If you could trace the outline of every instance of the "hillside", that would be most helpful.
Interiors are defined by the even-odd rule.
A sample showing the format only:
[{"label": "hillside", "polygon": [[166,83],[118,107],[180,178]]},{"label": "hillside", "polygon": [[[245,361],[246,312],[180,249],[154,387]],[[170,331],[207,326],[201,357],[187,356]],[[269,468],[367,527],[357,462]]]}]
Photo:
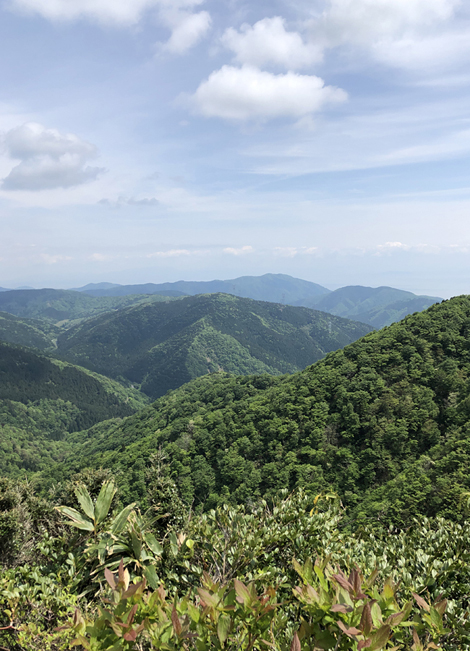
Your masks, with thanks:
[{"label": "hillside", "polygon": [[353,319],[366,323],[377,329],[401,320],[410,314],[421,311],[442,300],[436,297],[418,296],[413,293],[388,287],[381,287],[375,288],[359,286],[347,286],[339,289],[318,298],[314,298],[308,302],[308,306],[317,309],[346,318]]},{"label": "hillside", "polygon": [[0,475],[14,475],[26,470],[33,471],[50,467],[51,462],[64,456],[67,446],[62,443],[67,433],[84,429],[105,419],[127,416],[146,405],[146,399],[137,391],[129,389],[107,378],[67,363],[51,359],[27,349],[0,342]]},{"label": "hillside", "polygon": [[39,319],[61,326],[68,326],[76,322],[107,312],[143,302],[168,301],[170,297],[154,296],[94,297],[70,290],[40,289],[33,290],[11,290],[0,293],[0,311],[6,312],[22,318]]},{"label": "hillside", "polygon": [[38,349],[44,351],[52,351],[56,346],[55,342],[61,330],[52,324],[36,319],[22,319],[6,312],[0,312],[0,341]]},{"label": "hillside", "polygon": [[304,308],[298,308],[240,298],[223,294],[214,294],[183,298],[175,302],[140,305],[100,316],[70,329],[60,335],[57,342],[59,354],[66,359],[114,378],[124,377],[129,381],[140,385],[143,392],[156,398],[194,378],[209,373],[220,371],[243,375],[264,373],[279,374],[296,371],[322,358],[326,353],[350,343],[370,330],[369,326]]},{"label": "hillside", "polygon": [[470,383],[470,296],[454,298],[377,332],[368,335],[301,372],[285,378],[239,378],[220,375],[200,378],[159,400],[154,405],[120,423],[101,423],[83,434],[71,436],[76,451],[65,466],[55,468],[56,476],[89,466],[103,466],[121,471],[123,494],[130,499],[143,497],[145,466],[152,452],[161,447],[170,461],[172,471],[185,500],[209,508],[221,499],[241,502],[276,493],[279,489],[301,487],[315,494],[331,489],[338,491],[347,509],[359,519],[381,519],[407,525],[415,514],[457,516],[461,509],[460,494],[470,488]]}]

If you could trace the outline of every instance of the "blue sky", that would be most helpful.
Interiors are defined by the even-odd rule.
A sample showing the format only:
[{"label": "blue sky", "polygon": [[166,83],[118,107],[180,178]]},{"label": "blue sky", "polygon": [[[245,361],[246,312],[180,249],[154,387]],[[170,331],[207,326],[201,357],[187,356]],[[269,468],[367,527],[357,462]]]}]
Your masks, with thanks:
[{"label": "blue sky", "polygon": [[125,283],[201,280],[271,272],[287,273],[334,288],[350,284],[385,285],[446,297],[470,291],[470,6],[462,0],[299,0],[295,1],[183,0],[2,0],[0,28],[0,180],[0,286],[68,287],[102,281]]}]

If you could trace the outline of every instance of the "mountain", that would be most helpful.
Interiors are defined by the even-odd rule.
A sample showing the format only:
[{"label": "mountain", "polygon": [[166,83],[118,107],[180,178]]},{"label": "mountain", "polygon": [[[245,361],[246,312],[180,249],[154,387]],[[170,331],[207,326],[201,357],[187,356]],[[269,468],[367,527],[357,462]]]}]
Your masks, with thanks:
[{"label": "mountain", "polygon": [[10,475],[47,468],[53,460],[64,456],[68,446],[62,441],[68,433],[84,429],[100,421],[111,418],[122,418],[145,406],[147,399],[137,391],[82,368],[50,358],[28,349],[0,343],[0,476]]},{"label": "mountain", "polygon": [[165,303],[149,303],[102,315],[71,328],[59,336],[57,343],[59,356],[114,378],[123,377],[132,382],[140,385],[143,392],[156,398],[198,376],[219,371],[241,374],[263,373],[278,374],[296,371],[321,358],[327,353],[349,343],[371,330],[369,326],[308,309],[246,299],[224,294],[205,294]]},{"label": "mountain", "polygon": [[221,501],[246,502],[276,494],[280,489],[302,487],[313,495],[338,491],[352,518],[368,522],[376,520],[409,526],[417,514],[459,517],[462,493],[470,490],[470,319],[470,296],[453,298],[379,331],[371,333],[300,372],[288,377],[235,377],[219,374],[197,379],[155,402],[152,406],[120,423],[101,423],[82,434],[71,435],[68,440],[75,450],[66,463],[51,470],[50,477],[59,478],[81,468],[104,466],[120,472],[122,493],[126,499],[141,499],[145,491],[145,467],[151,454],[158,449],[167,458],[184,500],[207,509]]},{"label": "mountain", "polygon": [[328,294],[308,301],[307,306],[333,314],[367,323],[377,329],[402,319],[406,316],[415,312],[419,312],[442,300],[440,297],[418,296],[410,292],[387,287],[374,288],[361,286],[348,286],[336,290]]},{"label": "mountain", "polygon": [[62,326],[98,315],[102,313],[144,302],[166,301],[172,300],[168,297],[156,296],[148,296],[96,297],[70,290],[45,289],[35,290],[12,290],[0,293],[0,311],[6,312],[24,318],[42,319],[55,324]]},{"label": "mountain", "polygon": [[79,290],[93,296],[122,296],[130,294],[158,294],[178,296],[220,292],[256,300],[267,301],[322,310],[328,313],[366,323],[377,329],[403,318],[409,314],[425,309],[431,305],[443,299],[436,297],[418,296],[410,292],[388,287],[375,288],[359,286],[350,286],[331,291],[317,284],[282,274],[266,274],[259,277],[247,276],[231,280],[200,282],[179,281],[172,283],[116,286],[95,288],[88,286]]},{"label": "mountain", "polygon": [[99,283],[90,283],[80,288],[73,288],[72,291],[86,292],[88,291],[103,290],[115,288],[122,286],[114,283],[104,282]]},{"label": "mountain", "polygon": [[1,287],[0,288],[0,292],[10,291],[8,289]]},{"label": "mountain", "polygon": [[23,319],[5,312],[0,312],[0,341],[38,349],[44,351],[51,351],[55,349],[57,338],[60,332],[59,328],[49,323],[43,321],[31,319]]},{"label": "mountain", "polygon": [[246,276],[230,280],[217,280],[201,282],[187,281],[179,281],[171,283],[117,286],[107,289],[86,290],[87,294],[95,296],[122,296],[130,294],[152,294],[166,292],[176,292],[180,295],[192,295],[211,293],[223,293],[235,295],[241,297],[270,302],[300,305],[299,301],[307,300],[317,296],[328,294],[330,290],[311,282],[294,278],[290,276],[281,274],[266,274],[262,276]]}]

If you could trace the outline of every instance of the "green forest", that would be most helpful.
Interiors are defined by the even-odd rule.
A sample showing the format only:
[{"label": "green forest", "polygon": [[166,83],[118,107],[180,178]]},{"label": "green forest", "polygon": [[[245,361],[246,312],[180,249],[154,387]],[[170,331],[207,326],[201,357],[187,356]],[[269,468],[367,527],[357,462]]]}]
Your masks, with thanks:
[{"label": "green forest", "polygon": [[[0,648],[12,651],[83,649],[94,650],[247,650],[306,651],[470,649],[470,474],[470,297],[461,295],[393,324],[360,337],[356,323],[314,311],[217,295],[129,307],[82,322],[59,335],[54,357],[26,347],[0,343]],[[222,338],[228,362],[237,358],[233,340],[268,359],[283,358],[284,369],[267,364],[242,372],[218,362],[149,404],[141,383],[121,374],[124,362],[163,366],[163,357],[152,356],[165,339],[165,326],[176,336],[185,332],[187,369],[207,352],[212,336]],[[110,378],[57,358],[61,338],[100,367],[108,362]],[[298,371],[307,355],[300,332],[321,350],[318,361]]]}]

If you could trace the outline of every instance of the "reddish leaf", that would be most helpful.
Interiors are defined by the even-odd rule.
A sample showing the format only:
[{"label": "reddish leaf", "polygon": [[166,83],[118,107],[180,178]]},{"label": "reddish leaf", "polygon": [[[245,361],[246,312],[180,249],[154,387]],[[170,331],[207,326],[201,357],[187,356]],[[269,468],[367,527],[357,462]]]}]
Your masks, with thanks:
[{"label": "reddish leaf", "polygon": [[351,594],[355,593],[354,592],[354,589],[350,582],[346,579],[344,575],[340,574],[334,574],[332,578],[336,580],[339,584]]},{"label": "reddish leaf", "polygon": [[174,605],[171,614],[171,618],[174,630],[177,635],[180,636],[182,631],[182,627],[175,608]]},{"label": "reddish leaf", "polygon": [[105,578],[110,587],[114,590],[116,587],[116,583],[115,578],[112,572],[107,568],[105,568],[104,573]]},{"label": "reddish leaf", "polygon": [[358,651],[362,651],[360,650],[367,647],[370,645],[371,640],[369,637],[368,639],[360,641],[358,644]]},{"label": "reddish leaf", "polygon": [[340,620],[336,622],[339,628],[349,637],[354,638],[354,636],[360,634],[361,632],[360,630],[354,627],[349,628]]},{"label": "reddish leaf", "polygon": [[295,631],[290,647],[290,651],[301,651],[301,646],[297,631],[296,633]]},{"label": "reddish leaf", "polygon": [[333,612],[340,612],[344,614],[354,611],[352,607],[344,604],[336,604],[332,606],[330,610]]},{"label": "reddish leaf", "polygon": [[424,599],[415,593],[412,593],[412,594],[419,606],[428,612],[430,612],[430,607]]},{"label": "reddish leaf", "polygon": [[126,641],[132,642],[136,640],[137,635],[137,631],[131,629],[131,630],[124,634],[123,637]]},{"label": "reddish leaf", "polygon": [[364,606],[361,618],[360,624],[360,628],[366,636],[369,634],[373,627],[373,623],[371,611],[371,607],[368,601]]},{"label": "reddish leaf", "polygon": [[138,609],[138,604],[135,604],[129,613],[127,620],[127,626],[129,626],[133,623],[135,615]]}]

